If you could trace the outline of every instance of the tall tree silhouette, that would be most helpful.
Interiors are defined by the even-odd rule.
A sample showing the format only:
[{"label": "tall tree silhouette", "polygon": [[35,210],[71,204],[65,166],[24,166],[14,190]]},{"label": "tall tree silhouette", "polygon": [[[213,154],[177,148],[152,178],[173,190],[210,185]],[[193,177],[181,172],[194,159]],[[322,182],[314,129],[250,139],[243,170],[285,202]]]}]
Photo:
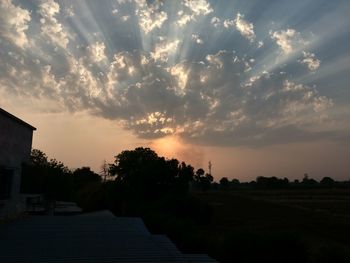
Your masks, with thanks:
[{"label": "tall tree silhouette", "polygon": [[167,160],[163,157],[159,157],[154,151],[149,148],[140,147],[132,150],[123,151],[115,157],[115,162],[110,165],[110,173],[116,176],[116,182],[123,185],[131,191],[138,195],[146,197],[156,196],[160,194],[168,192],[170,190],[178,190],[181,188],[187,187],[189,181],[192,180],[194,169],[184,163],[180,164],[178,160],[174,159]]}]

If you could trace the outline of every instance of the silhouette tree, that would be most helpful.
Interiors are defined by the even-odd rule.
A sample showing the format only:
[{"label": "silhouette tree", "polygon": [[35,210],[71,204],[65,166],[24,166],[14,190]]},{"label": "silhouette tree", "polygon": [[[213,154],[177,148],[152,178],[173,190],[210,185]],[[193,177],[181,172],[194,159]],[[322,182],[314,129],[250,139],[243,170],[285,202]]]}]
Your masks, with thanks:
[{"label": "silhouette tree", "polygon": [[213,176],[207,173],[201,168],[199,168],[196,172],[194,176],[194,179],[195,187],[202,190],[209,190],[212,182],[213,182]]},{"label": "silhouette tree", "polygon": [[302,179],[301,185],[306,188],[314,188],[318,186],[318,182],[315,180],[311,178],[310,179],[307,173],[305,173],[304,176],[303,181]]},{"label": "silhouette tree", "polygon": [[223,189],[228,189],[229,187],[230,182],[229,181],[227,177],[222,177],[219,182],[220,182],[220,187]]},{"label": "silhouette tree", "polygon": [[258,176],[256,180],[256,187],[260,189],[281,189],[288,188],[289,186],[289,180],[286,178],[281,179],[276,177],[270,177]]},{"label": "silhouette tree", "polygon": [[75,190],[78,190],[83,188],[92,183],[101,182],[101,177],[90,169],[90,167],[83,167],[81,168],[77,168],[72,174],[74,182],[74,186]]},{"label": "silhouette tree", "polygon": [[193,167],[188,166],[184,163],[179,164],[179,161],[175,159],[168,160],[163,157],[159,157],[154,151],[149,148],[140,147],[133,150],[124,151],[117,155],[114,163],[110,165],[110,173],[116,176],[115,181],[125,187],[135,195],[139,195],[143,197],[149,197],[151,198],[169,192],[167,191],[187,190],[189,181],[191,181],[193,177]]},{"label": "silhouette tree", "polygon": [[334,187],[335,183],[335,181],[330,177],[323,177],[320,182],[320,185],[325,188],[330,188]]},{"label": "silhouette tree", "polygon": [[51,159],[48,161],[47,155],[43,152],[37,149],[33,149],[31,152],[30,161],[31,162],[27,164],[23,164],[22,176],[21,185],[21,191],[24,193],[40,193],[45,194],[48,199],[71,200],[73,193],[73,183],[71,175],[71,171],[61,162],[55,159]]},{"label": "silhouette tree", "polygon": [[116,176],[116,181],[121,182],[127,185],[136,185],[143,182],[144,180],[147,181],[154,179],[154,176],[150,175],[154,172],[157,172],[157,163],[159,159],[158,155],[154,151],[149,148],[144,148],[140,147],[133,150],[126,150],[115,156],[115,163],[110,165],[110,173]]},{"label": "silhouette tree", "polygon": [[200,168],[196,171],[195,176],[194,178],[196,180],[194,181],[201,182],[201,180],[203,177],[205,173],[205,171],[201,168]]},{"label": "silhouette tree", "polygon": [[237,179],[232,179],[230,183],[231,187],[234,189],[236,189],[240,187],[240,181]]},{"label": "silhouette tree", "polygon": [[48,158],[46,154],[40,150],[36,149],[32,149],[30,156],[30,163],[37,166],[43,166],[48,164]]},{"label": "silhouette tree", "polygon": [[213,182],[214,177],[210,174],[208,173],[206,173],[205,176],[206,180],[211,183],[212,182]]}]

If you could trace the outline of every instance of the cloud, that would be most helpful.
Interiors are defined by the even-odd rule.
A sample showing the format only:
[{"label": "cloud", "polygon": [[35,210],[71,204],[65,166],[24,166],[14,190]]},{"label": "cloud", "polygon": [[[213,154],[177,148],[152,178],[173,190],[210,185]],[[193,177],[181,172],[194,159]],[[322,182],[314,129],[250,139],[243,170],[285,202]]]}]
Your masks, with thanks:
[{"label": "cloud", "polygon": [[102,90],[99,79],[98,75],[91,69],[87,66],[82,58],[76,59],[72,57],[67,57],[68,67],[69,70],[66,75],[61,81],[62,87],[60,96],[62,96],[66,99],[65,101],[70,110],[78,110],[81,108],[89,107],[93,101],[92,100],[100,95]]},{"label": "cloud", "polygon": [[183,66],[185,65],[178,64],[170,68],[170,70],[169,70],[172,75],[176,77],[178,82],[177,85],[174,86],[179,88],[175,88],[176,93],[179,95],[184,95],[185,93],[185,89],[187,84],[188,76],[188,70]]},{"label": "cloud", "polygon": [[203,41],[198,34],[192,34],[192,36],[191,36],[193,41],[198,44],[203,44],[204,42]]},{"label": "cloud", "polygon": [[[207,82],[202,84],[191,81],[186,85],[197,88],[202,101],[206,108],[202,115],[196,119],[191,119],[183,124],[182,135],[188,139],[198,142],[205,141],[210,141],[222,144],[244,145],[254,141],[253,145],[267,136],[272,144],[272,138],[269,133],[273,134],[278,130],[285,131],[284,126],[299,132],[301,138],[305,131],[303,127],[318,127],[323,120],[319,116],[320,111],[324,113],[333,105],[332,101],[324,96],[320,96],[314,88],[283,79],[279,74],[268,74],[256,79],[248,89],[239,85],[242,76],[234,76],[233,72],[241,72],[245,66],[243,59],[233,64],[225,58],[229,55],[226,51],[210,56],[222,62],[215,67],[207,67],[197,74],[204,74],[209,76]],[[231,75],[225,75],[216,71],[221,68],[232,68]],[[189,75],[189,80],[196,79],[193,75]],[[209,59],[208,63],[213,64],[214,59]],[[276,137],[275,141],[281,139]]]},{"label": "cloud", "polygon": [[75,9],[71,6],[67,6],[69,7],[65,7],[63,11],[64,12],[64,16],[67,18],[72,17],[75,15],[74,10]]},{"label": "cloud", "polygon": [[206,57],[206,59],[209,63],[209,67],[213,65],[214,66],[218,68],[223,68],[224,62],[223,64],[222,55],[226,53],[226,51],[222,50],[215,54],[208,54]]},{"label": "cloud", "polygon": [[180,42],[179,40],[169,41],[171,42],[165,41],[163,40],[155,45],[153,52],[151,52],[151,57],[156,60],[162,61],[163,62],[167,62],[169,58],[169,55],[175,52]]},{"label": "cloud", "polygon": [[156,28],[161,28],[163,24],[167,19],[168,17],[166,12],[160,10],[160,6],[159,2],[155,1],[154,3],[150,4],[145,0],[138,0],[136,1],[137,7],[135,13],[138,17],[139,21],[139,25],[145,34],[147,34],[152,31]]},{"label": "cloud", "polygon": [[213,10],[210,5],[206,0],[200,0],[194,1],[190,0],[186,0],[182,3],[192,11],[194,15],[198,16],[202,15],[206,15],[212,12],[213,12]]},{"label": "cloud", "polygon": [[60,8],[59,4],[52,0],[46,1],[41,1],[39,7],[39,14],[41,15],[41,19],[40,19],[42,34],[49,39],[55,44],[63,48],[66,48],[69,42],[68,35],[64,29],[61,23],[59,23],[56,17],[60,12]]},{"label": "cloud", "polygon": [[303,51],[302,54],[303,54],[303,58],[298,60],[298,62],[307,66],[310,71],[315,71],[320,67],[321,61],[318,59],[316,57],[314,53],[311,53]]},{"label": "cloud", "polygon": [[128,1],[126,0],[117,0],[118,4],[121,5],[126,3]]},{"label": "cloud", "polygon": [[176,22],[176,24],[180,26],[181,27],[185,26],[187,24],[193,19],[191,15],[187,14],[185,14],[183,10],[182,10],[178,12],[179,17]]},{"label": "cloud", "polygon": [[235,25],[235,21],[234,20],[226,19],[225,19],[223,24],[225,28],[233,27]]},{"label": "cloud", "polygon": [[[242,74],[246,66],[244,58],[234,61],[230,52],[222,51],[215,54],[208,54],[206,62],[193,64],[181,63],[167,69],[158,66],[157,62],[148,54],[122,52],[115,55],[105,76],[100,76],[81,59],[67,58],[69,70],[63,79],[58,79],[50,66],[43,66],[39,74],[35,77],[29,73],[21,72],[20,78],[24,86],[17,91],[26,92],[27,83],[43,97],[57,98],[57,101],[72,111],[86,110],[105,118],[117,120],[127,129],[144,138],[158,138],[171,134],[175,134],[191,142],[206,144],[247,145],[257,145],[269,137],[269,143],[273,143],[272,134],[286,132],[291,130],[298,131],[301,139],[309,127],[316,129],[321,121],[319,116],[324,115],[332,104],[331,100],[318,94],[315,88],[285,80],[280,75],[272,74],[257,78],[249,88],[241,85],[244,78]],[[148,59],[142,64],[143,56]],[[282,138],[277,137],[275,143]],[[35,93],[31,90],[31,96]]]},{"label": "cloud", "polygon": [[234,21],[234,24],[236,28],[241,34],[243,36],[249,40],[251,42],[253,42],[255,38],[254,27],[252,23],[247,22],[242,14],[238,13]]},{"label": "cloud", "polygon": [[301,48],[305,47],[308,43],[307,41],[303,39],[300,33],[293,29],[286,29],[288,30],[283,30],[272,32],[274,31],[270,31],[270,37],[274,40],[275,40],[277,45],[280,47],[284,54],[288,54],[292,53]]},{"label": "cloud", "polygon": [[[125,15],[121,17],[121,20],[125,22],[129,20],[130,18],[130,16],[129,15]],[[148,33],[148,32],[147,31],[147,33]]]},{"label": "cloud", "polygon": [[221,25],[221,21],[220,18],[216,17],[213,17],[211,20],[211,24],[215,27],[217,28],[218,27]]},{"label": "cloud", "polygon": [[185,0],[183,1],[182,2],[183,6],[187,8],[187,10],[181,10],[177,12],[178,16],[176,23],[178,26],[182,27],[186,26],[189,22],[194,21],[199,17],[208,15],[209,14],[213,12],[213,10],[210,5],[206,0],[190,1],[192,0]]},{"label": "cloud", "polygon": [[[251,43],[255,40],[256,36],[254,31],[254,27],[253,23],[251,23],[245,20],[243,15],[241,13],[237,13],[236,17],[232,20],[233,19],[225,19],[222,24],[226,29],[227,28],[235,28],[244,38],[248,39]],[[221,23],[220,19],[214,17],[211,22],[211,24],[215,27],[220,27]],[[260,40],[257,47],[260,48],[262,43]]]},{"label": "cloud", "polygon": [[[298,100],[292,101],[288,101],[284,106],[283,112],[289,116],[294,116],[299,113],[305,111],[321,112],[333,106],[332,100],[323,96],[319,96],[317,91],[311,87],[305,86],[301,84],[297,84],[286,79],[283,84],[282,92],[289,94],[300,94]],[[301,120],[304,121],[306,120]]]},{"label": "cloud", "polygon": [[5,39],[9,40],[19,47],[23,48],[27,46],[29,42],[25,31],[27,31],[31,20],[30,12],[27,10],[13,4],[11,0],[6,1],[0,1],[0,36]]},{"label": "cloud", "polygon": [[93,44],[92,44],[89,46],[87,48],[88,51],[91,59],[92,59],[92,61],[97,63],[102,61],[108,58],[106,57],[105,53],[105,50],[106,48],[104,43],[102,42],[97,42]]},{"label": "cloud", "polygon": [[[33,3],[32,14],[22,8],[9,5],[15,12],[34,16],[22,19],[18,30],[6,15],[1,17],[0,33],[3,39],[0,43],[0,93],[41,101],[51,109],[74,112],[83,111],[99,117],[112,120],[142,138],[159,138],[170,135],[199,144],[254,146],[299,140],[308,140],[314,135],[319,138],[333,132],[332,127],[325,129],[324,123],[330,120],[329,114],[336,105],[329,95],[319,93],[316,86],[299,82],[300,77],[294,67],[300,65],[286,63],[272,68],[269,63],[274,62],[279,55],[258,43],[254,26],[239,13],[233,20],[225,20],[215,9],[214,18],[208,15],[214,11],[207,1],[199,1],[199,7],[192,4],[196,1],[184,1],[175,5],[160,1],[122,1],[117,13],[112,14],[112,9],[105,10],[107,16],[97,8],[91,8],[91,14],[80,6],[73,3],[74,15],[68,22],[62,20],[60,9],[65,10],[64,2],[50,1]],[[306,42],[299,33],[292,29],[272,32],[266,36],[272,38],[286,55],[305,49]],[[320,62],[314,54],[305,51],[298,62],[313,71],[318,68]],[[234,41],[242,38],[237,34],[227,34],[227,30],[207,30],[224,25],[235,29],[245,38],[258,45],[249,45],[249,53],[245,53],[247,41]],[[126,15],[130,17],[127,23],[121,23],[120,19]],[[29,43],[37,43],[30,49],[23,48]],[[178,27],[182,18],[182,24],[187,27]],[[32,34],[26,34],[29,29]]]}]

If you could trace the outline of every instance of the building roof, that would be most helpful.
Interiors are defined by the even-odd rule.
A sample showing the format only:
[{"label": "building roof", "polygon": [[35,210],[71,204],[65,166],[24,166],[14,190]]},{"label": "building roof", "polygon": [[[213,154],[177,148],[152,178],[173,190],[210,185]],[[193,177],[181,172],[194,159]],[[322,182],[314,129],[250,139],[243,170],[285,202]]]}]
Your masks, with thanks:
[{"label": "building roof", "polygon": [[180,252],[170,239],[163,235],[153,235],[149,232],[140,218],[122,217],[116,217],[108,211],[96,212],[98,213],[85,214],[74,216],[34,216],[7,224],[0,225],[0,245],[1,249],[0,258],[0,262],[105,262],[217,262],[206,255],[187,255]]},{"label": "building roof", "polygon": [[0,108],[0,114],[1,114],[17,122],[18,123],[23,125],[33,130],[36,130],[36,128],[22,120],[6,111],[4,109]]}]

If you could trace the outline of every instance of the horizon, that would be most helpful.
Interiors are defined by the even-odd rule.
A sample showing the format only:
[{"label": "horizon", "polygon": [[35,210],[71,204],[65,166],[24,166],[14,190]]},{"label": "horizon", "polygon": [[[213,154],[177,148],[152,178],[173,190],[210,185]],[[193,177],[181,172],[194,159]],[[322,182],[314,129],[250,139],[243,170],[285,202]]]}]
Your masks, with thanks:
[{"label": "horizon", "polygon": [[350,180],[350,103],[350,47],[347,43],[350,39],[350,2],[345,0],[335,2],[323,0],[293,1],[234,1],[227,3],[205,0],[162,1],[120,0],[99,3],[95,1],[34,1],[10,0],[0,2],[0,93],[0,107],[38,128],[33,137],[33,147],[62,162],[71,169],[87,166],[98,172],[104,160],[111,164],[118,153],[138,147],[148,147],[156,151],[158,155],[177,159],[208,171],[208,161],[213,163],[212,174],[217,182],[223,177],[249,181],[261,176],[302,180],[304,173],[317,180],[327,176],[339,181]]}]

